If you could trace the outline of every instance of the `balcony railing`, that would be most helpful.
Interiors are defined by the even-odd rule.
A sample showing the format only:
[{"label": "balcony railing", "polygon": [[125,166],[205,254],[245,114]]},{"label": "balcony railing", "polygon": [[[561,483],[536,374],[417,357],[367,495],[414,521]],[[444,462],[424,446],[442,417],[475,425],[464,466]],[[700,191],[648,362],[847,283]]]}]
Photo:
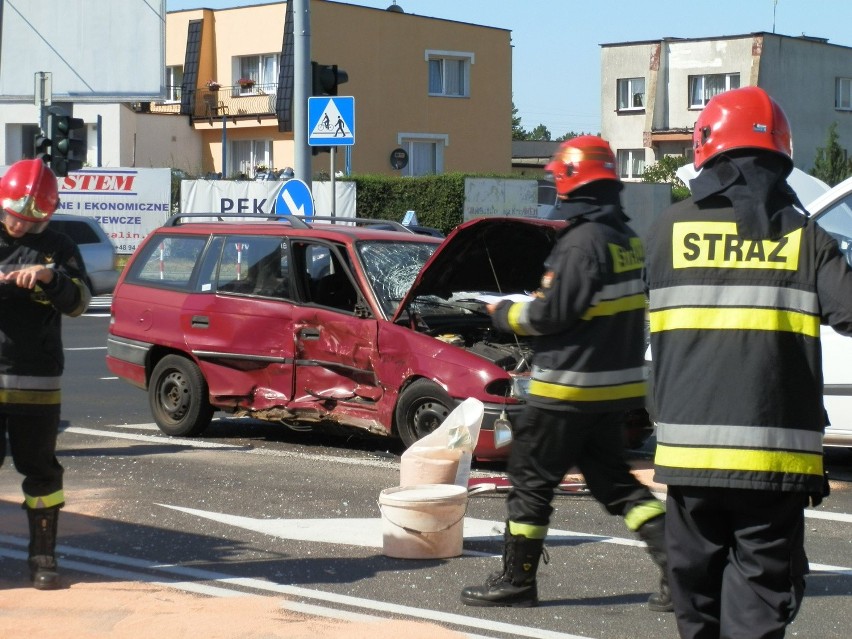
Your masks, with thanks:
[{"label": "balcony railing", "polygon": [[[190,102],[193,119],[220,119],[225,116],[231,119],[253,118],[275,115],[277,83],[256,84],[249,86],[221,86],[217,91],[205,87],[193,90]],[[150,113],[182,115],[182,103],[180,90],[169,94],[175,96],[175,101],[150,103]]]}]

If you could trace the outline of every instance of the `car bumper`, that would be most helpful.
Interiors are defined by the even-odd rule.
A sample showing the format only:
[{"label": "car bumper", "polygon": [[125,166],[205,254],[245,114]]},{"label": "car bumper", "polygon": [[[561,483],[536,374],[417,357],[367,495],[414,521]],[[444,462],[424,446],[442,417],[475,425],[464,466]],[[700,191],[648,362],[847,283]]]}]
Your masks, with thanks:
[{"label": "car bumper", "polygon": [[96,296],[101,295],[107,295],[112,294],[119,278],[119,272],[116,270],[107,270],[101,271],[86,272],[92,287],[92,295]]}]

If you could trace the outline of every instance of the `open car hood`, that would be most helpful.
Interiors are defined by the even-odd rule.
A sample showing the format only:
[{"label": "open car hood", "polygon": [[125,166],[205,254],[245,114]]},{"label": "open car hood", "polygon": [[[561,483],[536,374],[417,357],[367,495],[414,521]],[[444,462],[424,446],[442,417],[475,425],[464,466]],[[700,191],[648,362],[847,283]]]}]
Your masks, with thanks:
[{"label": "open car hood", "polygon": [[392,321],[397,320],[413,299],[419,296],[432,295],[448,300],[455,292],[484,292],[503,295],[530,292],[539,287],[543,270],[543,263],[555,244],[559,231],[565,227],[565,222],[527,218],[494,217],[473,219],[460,225],[453,230],[421,269],[407,294],[398,307]]}]

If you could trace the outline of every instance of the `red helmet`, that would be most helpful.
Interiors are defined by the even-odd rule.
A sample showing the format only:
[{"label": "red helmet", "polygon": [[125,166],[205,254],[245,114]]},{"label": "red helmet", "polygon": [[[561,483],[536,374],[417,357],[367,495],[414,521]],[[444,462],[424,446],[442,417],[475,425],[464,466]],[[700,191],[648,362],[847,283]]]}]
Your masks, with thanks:
[{"label": "red helmet", "polygon": [[761,88],[750,86],[724,92],[713,97],[699,115],[693,131],[694,165],[697,169],[717,155],[731,150],[749,148],[768,150],[785,156],[792,163],[792,142],[789,122],[782,108]]},{"label": "red helmet", "polygon": [[585,135],[573,138],[562,143],[545,168],[553,177],[558,195],[564,198],[580,187],[597,180],[613,180],[619,183],[619,178],[616,172],[616,162],[614,154],[608,143],[598,136]]},{"label": "red helmet", "polygon": [[5,213],[25,221],[37,224],[31,232],[41,232],[57,208],[59,203],[57,179],[52,170],[40,159],[30,159],[16,162],[7,171],[0,182],[0,202]]}]

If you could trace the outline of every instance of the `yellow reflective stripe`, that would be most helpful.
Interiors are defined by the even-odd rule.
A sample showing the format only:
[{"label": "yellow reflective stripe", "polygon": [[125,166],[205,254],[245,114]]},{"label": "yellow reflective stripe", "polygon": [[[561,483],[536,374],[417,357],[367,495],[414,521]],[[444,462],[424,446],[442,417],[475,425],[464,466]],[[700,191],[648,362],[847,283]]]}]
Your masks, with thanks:
[{"label": "yellow reflective stripe", "polygon": [[507,315],[507,320],[514,333],[523,336],[538,334],[528,326],[526,320],[526,308],[529,303],[523,302],[512,303]]},{"label": "yellow reflective stripe", "polygon": [[821,454],[798,452],[716,448],[673,447],[657,443],[655,458],[655,464],[661,466],[693,469],[768,472],[778,472],[822,476],[823,472],[823,458]]},{"label": "yellow reflective stripe", "polygon": [[74,283],[80,291],[80,299],[78,305],[67,314],[71,317],[77,317],[83,314],[89,306],[91,302],[92,296],[91,292],[84,282],[77,278],[72,278]]},{"label": "yellow reflective stripe", "polygon": [[24,499],[26,508],[31,509],[38,509],[55,507],[64,504],[64,490],[60,490],[48,495],[36,497],[24,494]]},{"label": "yellow reflective stripe", "polygon": [[624,517],[625,523],[629,530],[635,531],[650,520],[662,515],[666,513],[665,506],[661,501],[655,499],[641,503],[630,509]]},{"label": "yellow reflective stripe", "polygon": [[36,390],[26,390],[0,389],[0,404],[19,404],[46,405],[57,404],[61,403],[61,390],[55,390],[46,391]]},{"label": "yellow reflective stripe", "polygon": [[589,388],[553,384],[534,379],[530,383],[529,390],[530,394],[554,399],[584,402],[592,402],[618,400],[640,397],[644,397],[646,393],[646,382],[641,382],[615,386],[605,386]]},{"label": "yellow reflective stripe", "polygon": [[754,240],[741,238],[738,234],[736,222],[678,222],[672,225],[672,264],[674,269],[695,268],[753,269],[787,270],[797,271],[802,232],[801,227],[776,240]]},{"label": "yellow reflective stripe", "polygon": [[642,293],[613,300],[604,301],[590,307],[581,318],[583,320],[588,320],[596,317],[613,316],[623,312],[631,311],[641,309],[645,310],[645,295]]},{"label": "yellow reflective stripe", "polygon": [[542,526],[508,521],[509,534],[518,536],[519,535],[531,539],[543,539],[546,537],[548,530],[548,526]]},{"label": "yellow reflective stripe", "polygon": [[679,308],[650,312],[650,324],[652,333],[678,329],[713,330],[759,330],[792,332],[817,338],[820,333],[819,317],[798,312],[778,309],[739,308]]}]

